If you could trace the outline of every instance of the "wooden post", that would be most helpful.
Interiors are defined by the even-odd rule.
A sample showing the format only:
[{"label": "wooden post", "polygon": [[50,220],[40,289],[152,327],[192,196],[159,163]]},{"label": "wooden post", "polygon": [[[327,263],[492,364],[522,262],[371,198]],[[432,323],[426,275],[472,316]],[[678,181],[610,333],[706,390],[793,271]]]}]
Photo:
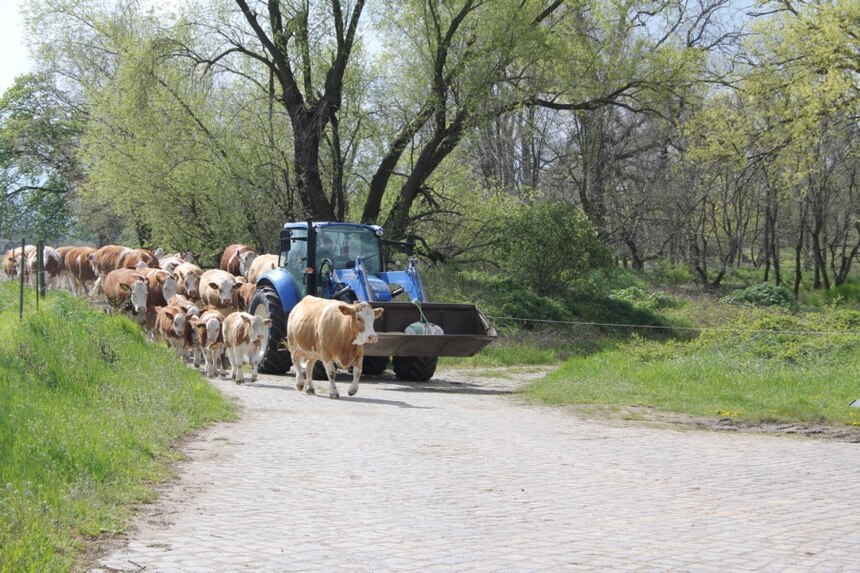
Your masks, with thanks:
[{"label": "wooden post", "polygon": [[25,263],[24,248],[26,244],[25,239],[22,238],[21,248],[20,271],[20,287],[19,310],[19,320],[23,319],[24,291],[24,275]]}]

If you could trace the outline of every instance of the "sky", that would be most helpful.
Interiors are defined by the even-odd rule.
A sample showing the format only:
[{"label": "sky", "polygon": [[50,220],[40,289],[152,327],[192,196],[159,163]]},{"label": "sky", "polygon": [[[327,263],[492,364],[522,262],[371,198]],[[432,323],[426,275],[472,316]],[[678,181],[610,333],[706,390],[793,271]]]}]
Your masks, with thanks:
[{"label": "sky", "polygon": [[20,14],[21,0],[0,0],[0,93],[4,92],[13,84],[15,76],[31,71],[33,64],[29,57],[25,38],[23,21]]}]

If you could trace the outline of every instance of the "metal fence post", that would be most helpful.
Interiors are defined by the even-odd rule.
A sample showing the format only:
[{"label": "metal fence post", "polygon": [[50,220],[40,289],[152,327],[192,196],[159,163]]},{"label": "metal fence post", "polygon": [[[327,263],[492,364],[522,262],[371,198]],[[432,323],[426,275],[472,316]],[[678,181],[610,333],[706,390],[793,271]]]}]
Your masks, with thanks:
[{"label": "metal fence post", "polygon": [[22,238],[21,246],[20,263],[20,287],[19,310],[19,320],[23,319],[24,291],[24,276],[25,262],[24,249],[26,244],[25,239]]},{"label": "metal fence post", "polygon": [[39,298],[44,299],[46,292],[44,251],[45,245],[43,240],[37,241],[37,302]]}]

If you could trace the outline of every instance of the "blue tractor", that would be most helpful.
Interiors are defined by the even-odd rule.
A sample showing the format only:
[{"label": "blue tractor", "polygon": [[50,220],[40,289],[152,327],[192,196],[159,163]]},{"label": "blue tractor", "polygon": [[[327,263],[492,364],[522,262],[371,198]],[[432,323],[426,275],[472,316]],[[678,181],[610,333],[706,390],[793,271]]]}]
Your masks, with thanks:
[{"label": "blue tractor", "polygon": [[[474,305],[429,303],[419,276],[416,259],[411,257],[415,243],[383,240],[383,230],[380,226],[351,223],[310,221],[285,224],[280,237],[279,268],[266,273],[257,281],[257,290],[249,305],[249,313],[272,319],[269,338],[262,352],[260,367],[262,372],[283,373],[290,369],[291,357],[284,340],[290,311],[306,295],[351,302],[364,301],[386,310],[374,325],[380,342],[365,347],[363,374],[379,375],[391,364],[398,380],[427,381],[433,376],[439,356],[472,356],[496,338],[496,332]],[[410,258],[406,270],[387,270],[384,252],[397,248],[403,249]],[[443,334],[424,334],[414,324],[423,322],[438,325]]]}]

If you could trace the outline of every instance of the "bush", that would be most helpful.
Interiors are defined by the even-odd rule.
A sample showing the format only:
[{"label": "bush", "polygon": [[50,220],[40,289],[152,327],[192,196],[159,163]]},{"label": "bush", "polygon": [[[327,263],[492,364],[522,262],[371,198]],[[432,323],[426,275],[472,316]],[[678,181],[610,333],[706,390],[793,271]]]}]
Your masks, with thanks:
[{"label": "bush", "polygon": [[580,275],[592,269],[606,267],[611,264],[611,252],[598,238],[596,229],[580,209],[561,204],[539,204],[522,207],[504,218],[492,229],[496,240],[493,255],[498,266],[510,277],[527,286],[539,295],[556,294],[561,292]]},{"label": "bush", "polygon": [[655,283],[663,285],[670,285],[674,287],[691,282],[693,276],[687,264],[683,263],[673,263],[664,259],[660,259],[656,264],[653,271],[653,275]]},{"label": "bush", "polygon": [[758,358],[768,359],[795,364],[813,365],[822,361],[833,361],[837,356],[852,352],[860,346],[860,338],[857,334],[857,329],[860,324],[860,311],[847,310],[826,314],[811,313],[804,316],[793,315],[784,311],[753,311],[731,323],[725,329],[704,331],[695,344],[700,348],[714,348],[736,357],[746,354]]},{"label": "bush", "polygon": [[785,287],[781,285],[778,286],[770,283],[760,283],[746,288],[734,291],[721,300],[726,303],[768,307],[779,307],[788,309],[793,308],[794,304],[792,293]]},{"label": "bush", "polygon": [[660,291],[649,292],[639,287],[628,287],[628,288],[612,291],[609,298],[627,302],[635,307],[650,310],[656,310],[679,307],[683,304],[682,300]]}]

